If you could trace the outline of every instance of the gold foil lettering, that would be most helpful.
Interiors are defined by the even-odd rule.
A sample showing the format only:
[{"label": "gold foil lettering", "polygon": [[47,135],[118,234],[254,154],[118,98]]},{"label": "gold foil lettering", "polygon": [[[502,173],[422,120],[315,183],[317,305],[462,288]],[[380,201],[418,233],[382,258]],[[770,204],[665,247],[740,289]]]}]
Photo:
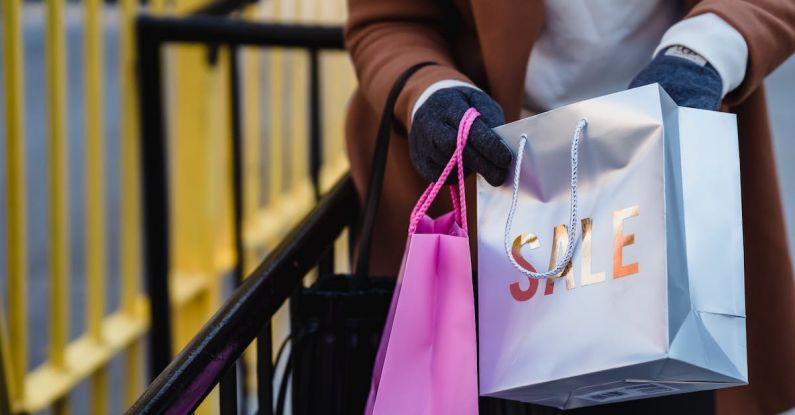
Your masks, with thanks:
[{"label": "gold foil lettering", "polygon": [[[537,271],[529,262],[525,260],[521,254],[521,248],[526,245],[531,249],[535,249],[541,246],[536,234],[521,234],[515,238],[512,247],[512,257],[524,268],[533,272]],[[522,290],[518,282],[510,283],[510,292],[513,298],[518,301],[527,301],[535,295],[538,287],[538,280],[528,277],[530,287],[526,290]]]},{"label": "gold foil lettering", "polygon": [[623,266],[623,248],[635,243],[635,234],[623,235],[623,221],[629,218],[639,216],[639,206],[634,206],[618,210],[613,213],[613,232],[614,236],[613,251],[613,278],[616,279],[638,273],[639,269],[639,265],[637,262]]},{"label": "gold foil lettering", "polygon": [[[568,243],[568,239],[567,226],[562,224],[555,227],[553,235],[552,251],[549,266],[550,269],[554,268],[557,262],[559,257],[565,255]],[[566,288],[569,290],[575,288],[575,282],[571,271],[573,263],[569,262],[562,272],[561,275],[549,278],[547,280],[544,294],[547,295],[553,294],[555,282],[562,277],[566,279]]]},{"label": "gold foil lettering", "polygon": [[581,254],[582,258],[581,269],[581,285],[583,286],[602,282],[606,281],[605,272],[601,272],[592,274],[592,222],[591,218],[584,218],[582,221],[582,237]]}]

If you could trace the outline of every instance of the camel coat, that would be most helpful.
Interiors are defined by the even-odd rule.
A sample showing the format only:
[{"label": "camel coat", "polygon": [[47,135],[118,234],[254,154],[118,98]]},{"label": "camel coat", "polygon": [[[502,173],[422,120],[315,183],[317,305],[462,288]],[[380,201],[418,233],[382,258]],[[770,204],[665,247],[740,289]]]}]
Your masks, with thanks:
[{"label": "camel coat", "polygon": [[[474,83],[486,91],[502,106],[508,122],[519,118],[526,66],[531,49],[544,24],[544,0],[349,0],[349,20],[346,27],[345,38],[360,84],[351,101],[346,124],[346,137],[353,178],[359,191],[366,188],[379,116],[389,90],[398,76],[415,63],[432,60],[438,64],[421,69],[411,78],[397,101],[395,112],[397,123],[393,131],[385,181],[373,249],[372,271],[377,274],[395,275],[400,263],[410,211],[427,183],[414,172],[409,160],[406,136],[413,104],[426,87],[439,80],[457,79]],[[749,59],[744,82],[724,99],[723,109],[737,114],[739,126],[745,247],[748,356],[750,385],[717,391],[716,410],[722,414],[771,414],[795,407],[795,280],[789,255],[763,87],[763,79],[795,51],[795,0],[704,0],[686,2],[687,16],[714,12],[740,32],[748,43]],[[475,210],[474,200],[470,199],[470,213]],[[470,179],[469,195],[474,195]]]}]

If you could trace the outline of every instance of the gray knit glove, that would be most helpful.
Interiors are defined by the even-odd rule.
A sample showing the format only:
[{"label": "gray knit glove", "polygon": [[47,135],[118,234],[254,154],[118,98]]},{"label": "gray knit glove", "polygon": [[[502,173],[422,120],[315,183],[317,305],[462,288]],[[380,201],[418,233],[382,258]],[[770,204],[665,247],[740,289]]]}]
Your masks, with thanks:
[{"label": "gray knit glove", "polygon": [[[410,156],[413,165],[418,172],[430,181],[436,180],[456,149],[458,125],[467,108],[474,107],[481,113],[472,126],[464,152],[465,175],[474,170],[482,175],[492,186],[501,185],[505,180],[513,155],[505,143],[490,129],[504,124],[504,115],[499,105],[485,93],[477,89],[466,87],[442,88],[435,92],[419,107],[414,115],[411,129],[408,136]],[[451,175],[451,181],[456,182],[455,175]]]},{"label": "gray knit glove", "polygon": [[716,69],[699,55],[686,47],[677,45],[660,52],[635,78],[630,84],[629,88],[637,87],[658,82],[677,104],[676,105],[709,110],[718,110],[722,97],[722,80]]}]

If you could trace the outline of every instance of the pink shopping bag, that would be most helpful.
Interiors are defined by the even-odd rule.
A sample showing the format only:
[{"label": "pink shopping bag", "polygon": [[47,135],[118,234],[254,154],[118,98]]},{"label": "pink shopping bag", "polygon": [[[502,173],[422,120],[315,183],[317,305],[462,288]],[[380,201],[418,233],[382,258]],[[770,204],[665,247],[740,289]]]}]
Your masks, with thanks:
[{"label": "pink shopping bag", "polygon": [[[438,180],[430,185],[418,202],[411,217],[407,244],[383,335],[378,350],[365,415],[408,414],[457,415],[478,414],[478,401],[475,320],[470,253],[467,233],[462,154],[471,125],[479,113],[471,107],[464,115],[459,126],[457,148]],[[425,213],[455,167],[458,175],[458,188],[450,186],[455,210],[432,220]]]}]

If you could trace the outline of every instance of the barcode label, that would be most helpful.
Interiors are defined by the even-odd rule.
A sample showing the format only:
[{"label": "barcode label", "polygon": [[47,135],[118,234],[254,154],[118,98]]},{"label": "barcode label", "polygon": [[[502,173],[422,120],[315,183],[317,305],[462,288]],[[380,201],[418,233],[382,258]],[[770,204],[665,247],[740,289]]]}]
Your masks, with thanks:
[{"label": "barcode label", "polygon": [[646,397],[654,395],[673,392],[679,390],[675,388],[657,383],[644,383],[642,384],[637,384],[599,391],[577,396],[576,397],[604,403],[621,399],[621,400],[635,398]]},{"label": "barcode label", "polygon": [[644,394],[655,394],[668,392],[677,390],[676,389],[663,385],[650,383],[648,384],[644,384],[627,387],[625,389],[631,390],[638,391]]},{"label": "barcode label", "polygon": [[626,396],[628,394],[620,391],[612,391],[610,392],[604,392],[587,396],[587,398],[592,400],[603,401],[610,400]]}]

